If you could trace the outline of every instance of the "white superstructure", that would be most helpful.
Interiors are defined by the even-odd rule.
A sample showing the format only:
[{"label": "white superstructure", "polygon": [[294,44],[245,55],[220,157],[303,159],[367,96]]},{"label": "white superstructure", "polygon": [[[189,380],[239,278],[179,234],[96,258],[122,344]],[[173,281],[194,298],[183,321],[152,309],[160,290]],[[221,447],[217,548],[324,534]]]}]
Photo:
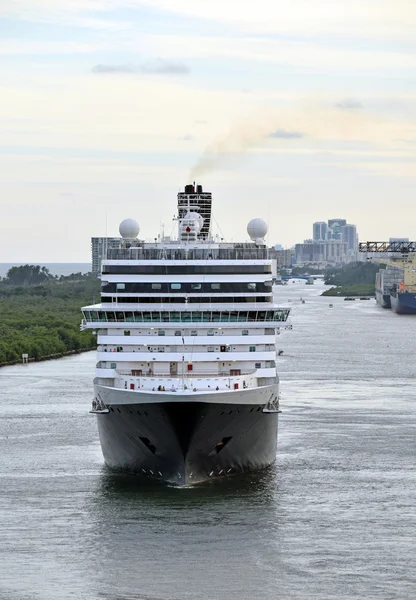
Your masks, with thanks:
[{"label": "white superstructure", "polygon": [[198,238],[203,221],[194,208],[178,220],[178,239],[155,243],[140,242],[135,239],[139,231],[138,223],[130,219],[123,222],[120,229],[124,237],[119,239],[119,247],[108,249],[106,259],[102,261],[102,276],[101,304],[83,308],[83,328],[96,329],[98,346],[96,382],[107,387],[138,392],[158,392],[162,388],[173,393],[213,392],[261,387],[277,382],[275,341],[276,327],[285,327],[289,311],[274,304],[272,294],[272,266],[264,241],[268,226],[260,219],[253,219],[247,227],[253,241],[246,243],[216,243],[209,234],[206,240]]}]

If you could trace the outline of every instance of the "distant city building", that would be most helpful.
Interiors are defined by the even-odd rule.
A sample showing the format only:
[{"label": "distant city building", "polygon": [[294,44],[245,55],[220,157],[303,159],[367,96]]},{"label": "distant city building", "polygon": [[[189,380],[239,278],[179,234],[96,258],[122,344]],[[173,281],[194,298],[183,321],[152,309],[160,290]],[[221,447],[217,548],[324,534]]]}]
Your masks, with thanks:
[{"label": "distant city building", "polygon": [[342,240],[335,239],[337,240],[330,240],[325,243],[325,262],[332,264],[342,264],[347,262],[347,243]]},{"label": "distant city building", "polygon": [[315,264],[323,267],[327,264],[342,264],[347,262],[347,244],[341,240],[314,241],[306,239],[304,243],[296,244],[296,265],[316,263]]},{"label": "distant city building", "polygon": [[313,240],[316,241],[323,241],[327,239],[327,231],[328,227],[326,222],[316,222],[314,223],[313,224]]},{"label": "distant city building", "polygon": [[295,248],[296,260],[296,265],[307,263],[321,263],[325,261],[325,246],[326,242],[322,241],[305,240],[304,243],[296,244]]},{"label": "distant city building", "polygon": [[288,268],[292,267],[295,262],[295,249],[288,249],[282,250],[274,248],[269,248],[269,258],[274,261],[277,269]]},{"label": "distant city building", "polygon": [[120,238],[98,237],[91,237],[92,261],[92,273],[97,276],[101,274],[101,263],[103,259],[108,248],[115,248],[119,247],[120,242]]},{"label": "distant city building", "polygon": [[357,232],[356,225],[348,224],[341,227],[342,237],[343,241],[347,243],[347,249],[356,251],[357,247]]},{"label": "distant city building", "polygon": [[344,226],[347,225],[347,220],[345,219],[329,219],[328,222],[328,228],[331,228],[336,224],[340,226]]},{"label": "distant city building", "polygon": [[296,244],[296,263],[322,263],[323,267],[326,264],[341,264],[358,260],[358,239],[356,226],[352,224],[348,224],[346,219],[329,219],[327,222],[319,221],[313,223],[313,240],[304,240],[303,244]]}]

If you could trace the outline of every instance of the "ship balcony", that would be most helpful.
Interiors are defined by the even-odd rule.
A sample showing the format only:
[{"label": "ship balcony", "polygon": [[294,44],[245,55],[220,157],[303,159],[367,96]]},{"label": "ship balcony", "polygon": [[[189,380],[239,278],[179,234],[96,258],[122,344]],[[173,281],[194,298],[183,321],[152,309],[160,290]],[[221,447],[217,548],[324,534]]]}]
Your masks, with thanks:
[{"label": "ship balcony", "polygon": [[250,371],[236,370],[234,374],[229,370],[225,372],[188,372],[172,374],[156,374],[146,371],[142,376],[133,371],[120,371],[105,369],[97,369],[95,383],[104,385],[118,389],[140,392],[155,391],[170,391],[174,392],[181,391],[202,391],[211,392],[253,388],[259,387],[259,380],[278,381],[275,368],[264,368]]},{"label": "ship balcony", "polygon": [[132,376],[131,372],[118,372],[118,377],[114,383],[114,388],[134,391],[161,391],[180,392],[187,391],[191,392],[202,391],[211,392],[253,388],[258,387],[257,378],[255,371],[242,373],[238,375],[230,375],[229,371],[226,373],[185,373],[185,375],[166,375],[144,376],[137,377]]}]

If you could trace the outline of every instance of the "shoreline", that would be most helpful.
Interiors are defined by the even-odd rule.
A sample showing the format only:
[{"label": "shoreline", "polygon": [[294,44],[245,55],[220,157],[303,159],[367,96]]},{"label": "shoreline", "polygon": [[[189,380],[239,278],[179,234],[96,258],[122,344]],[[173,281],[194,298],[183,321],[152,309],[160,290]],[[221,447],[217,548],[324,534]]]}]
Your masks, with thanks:
[{"label": "shoreline", "polygon": [[337,286],[333,286],[322,293],[321,296],[330,297],[364,297],[362,296],[371,297],[375,297],[375,285],[359,284],[354,285],[352,284],[347,285]]},{"label": "shoreline", "polygon": [[[66,352],[47,355],[37,358],[32,357],[28,359],[28,363],[26,364],[32,363],[36,363],[45,361],[50,360],[54,360],[68,356],[80,354],[91,351],[96,350],[96,346],[93,347],[67,351]],[[0,363],[0,368],[2,367],[18,365],[23,365],[22,359],[18,360],[5,362]]]}]

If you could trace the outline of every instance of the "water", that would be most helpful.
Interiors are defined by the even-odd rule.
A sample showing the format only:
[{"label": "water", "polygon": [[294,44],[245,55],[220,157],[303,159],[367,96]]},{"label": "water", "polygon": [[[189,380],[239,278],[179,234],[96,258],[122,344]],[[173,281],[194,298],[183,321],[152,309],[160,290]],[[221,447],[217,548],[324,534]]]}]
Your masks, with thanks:
[{"label": "water", "polygon": [[292,300],[294,329],[279,336],[277,345],[285,351],[279,359],[283,401],[277,464],[264,473],[184,490],[139,486],[136,479],[112,474],[103,467],[95,422],[87,413],[92,395],[93,353],[32,365],[0,369],[1,414],[0,419],[0,600],[186,600],[279,600],[407,600],[416,596],[416,514],[414,506],[416,491],[415,431],[416,417],[414,342],[415,319],[378,309],[373,301],[346,302],[317,296],[322,286],[306,286],[300,282],[278,289],[280,299]]},{"label": "water", "polygon": [[47,263],[36,261],[30,261],[30,260],[25,263],[0,263],[0,277],[5,277],[9,269],[15,266],[20,266],[26,264],[33,264],[37,265],[44,266],[50,271],[52,275],[56,275],[60,276],[62,275],[67,276],[73,273],[87,273],[91,271],[91,263]]}]

